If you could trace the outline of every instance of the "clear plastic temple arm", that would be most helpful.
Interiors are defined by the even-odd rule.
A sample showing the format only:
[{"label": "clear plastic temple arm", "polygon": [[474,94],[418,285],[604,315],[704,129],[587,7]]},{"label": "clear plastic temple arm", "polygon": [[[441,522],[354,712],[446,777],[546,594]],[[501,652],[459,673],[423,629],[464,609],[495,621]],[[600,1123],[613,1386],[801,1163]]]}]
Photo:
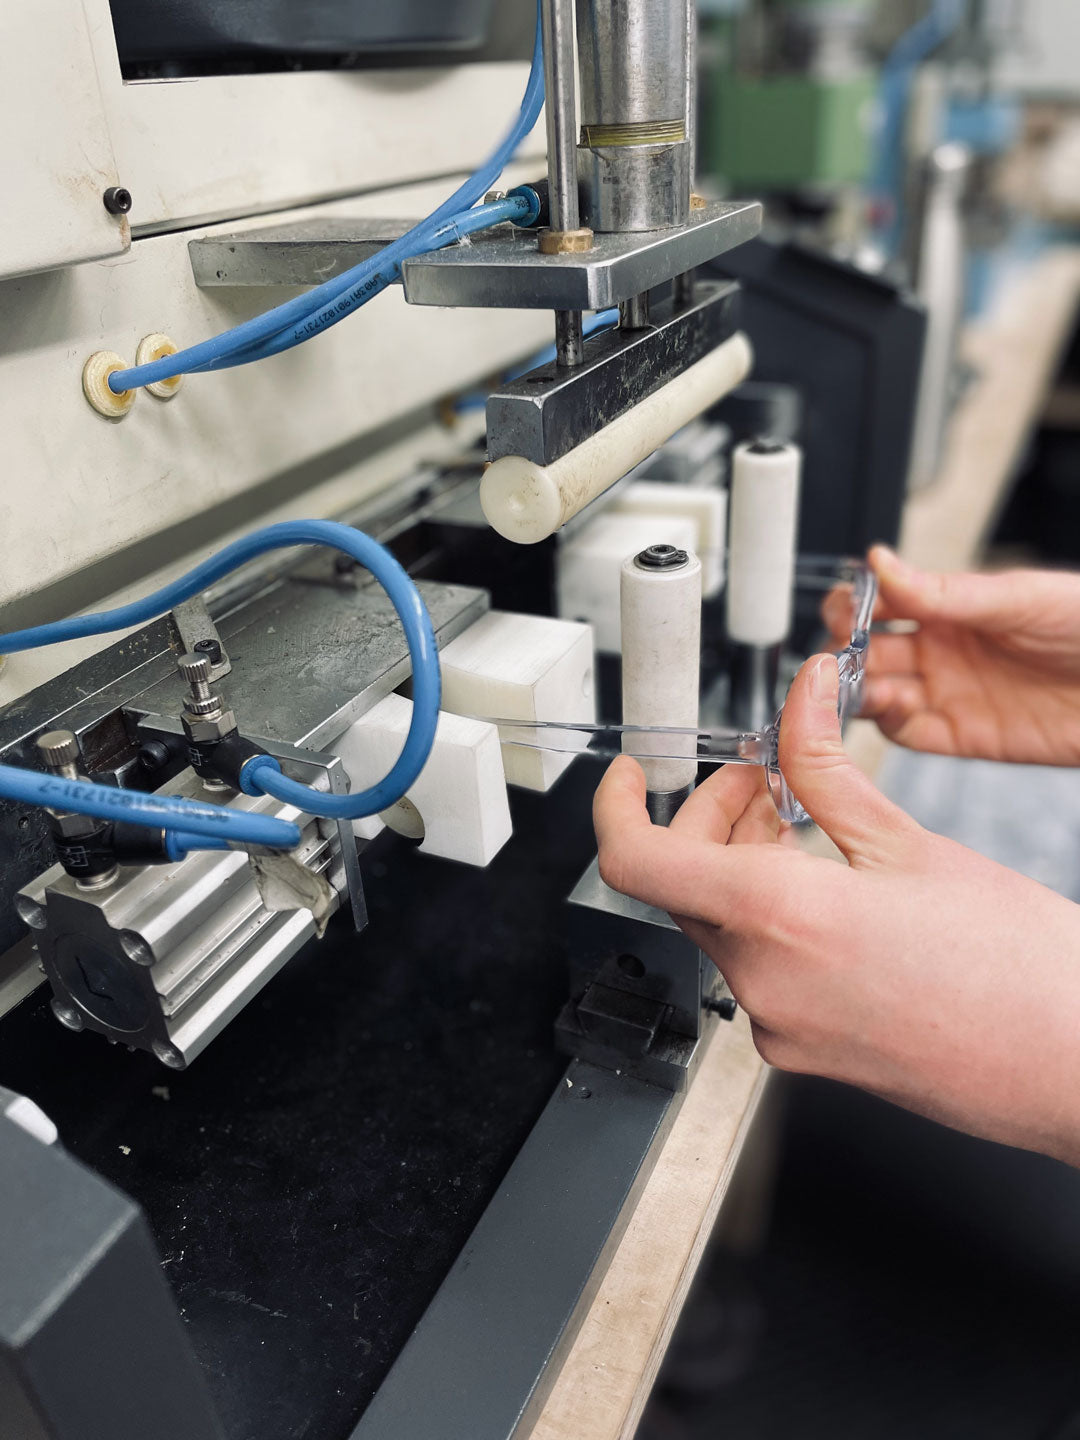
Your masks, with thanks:
[{"label": "clear plastic temple arm", "polygon": [[744,732],[733,729],[694,730],[675,727],[650,727],[543,721],[526,722],[492,717],[476,717],[497,725],[502,743],[562,753],[587,754],[600,758],[611,758],[623,754],[644,758],[693,758],[714,763],[737,763],[770,766],[776,764],[776,742],[774,731]]}]

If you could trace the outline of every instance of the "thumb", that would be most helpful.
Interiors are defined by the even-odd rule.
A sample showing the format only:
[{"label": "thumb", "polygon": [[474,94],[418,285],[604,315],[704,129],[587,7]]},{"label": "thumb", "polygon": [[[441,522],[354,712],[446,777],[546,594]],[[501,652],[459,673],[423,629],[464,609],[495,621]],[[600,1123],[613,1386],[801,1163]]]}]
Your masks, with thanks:
[{"label": "thumb", "polygon": [[883,544],[871,548],[869,561],[877,577],[884,608],[891,618],[991,627],[1005,623],[1011,628],[1016,624],[1018,606],[1023,603],[1031,579],[1020,572],[1009,572],[993,575],[927,572],[916,569]]},{"label": "thumb", "polygon": [[807,660],[792,685],[783,709],[779,745],[779,765],[790,787],[808,813],[853,865],[864,866],[893,863],[902,858],[921,827],[886,798],[848,757],[843,745],[838,714],[839,677],[836,656],[825,654]]}]

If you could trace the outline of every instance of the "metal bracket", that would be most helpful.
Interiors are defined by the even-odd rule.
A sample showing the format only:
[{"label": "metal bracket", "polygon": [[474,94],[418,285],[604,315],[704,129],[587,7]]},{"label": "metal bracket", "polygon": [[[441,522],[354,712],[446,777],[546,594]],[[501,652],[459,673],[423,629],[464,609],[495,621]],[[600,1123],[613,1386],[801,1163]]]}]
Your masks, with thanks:
[{"label": "metal bracket", "polygon": [[169,615],[171,625],[178,639],[181,652],[197,652],[199,645],[209,641],[218,643],[222,658],[216,663],[211,659],[210,681],[215,682],[231,673],[232,666],[214,621],[202,596],[196,596],[173,607]]},{"label": "metal bracket", "polygon": [[689,305],[680,305],[671,297],[653,308],[650,327],[642,330],[613,329],[586,340],[582,364],[572,367],[548,363],[503,385],[487,398],[488,452],[492,462],[506,455],[520,455],[541,465],[551,464],[724,342],[737,328],[738,283],[728,281],[699,285],[696,298]]},{"label": "metal bracket", "polygon": [[201,288],[224,287],[308,286],[330,279],[372,257],[411,227],[416,221],[323,217],[220,235],[209,235],[189,242],[189,256],[196,284]]},{"label": "metal bracket", "polygon": [[664,912],[617,893],[603,883],[595,859],[569,896],[569,939],[573,970],[571,999],[564,1007],[555,1026],[558,1044],[569,1054],[681,1093],[687,1087],[702,1053],[702,1040],[716,1022],[720,981],[714,966]]},{"label": "metal bracket", "polygon": [[[346,794],[349,790],[349,780],[340,757],[287,744],[252,736],[248,737],[264,751],[290,768],[300,770],[302,779],[318,788],[320,778],[330,794]],[[347,886],[355,929],[361,933],[369,921],[355,837],[349,820],[324,822],[336,826],[342,865],[342,875],[332,877],[335,883]],[[171,716],[147,715],[138,720],[138,730],[148,738],[168,738],[184,734],[180,721]]]},{"label": "metal bracket", "polygon": [[713,202],[694,212],[689,225],[656,231],[597,234],[590,251],[552,255],[540,253],[535,232],[521,230],[477,235],[469,245],[458,245],[403,261],[402,270],[406,300],[411,304],[467,307],[572,310],[606,309],[668,281],[753,238],[761,230],[762,208],[757,201]]},{"label": "metal bracket", "polygon": [[[497,226],[469,241],[405,260],[401,269],[407,301],[422,305],[569,310],[603,309],[662,284],[753,238],[761,229],[762,207],[757,201],[711,202],[693,213],[689,225],[654,231],[596,234],[591,250],[553,255],[540,253],[536,231]],[[414,222],[382,219],[367,220],[324,217],[189,241],[189,254],[196,283],[201,287],[227,286],[314,285],[345,272],[400,236]]]}]

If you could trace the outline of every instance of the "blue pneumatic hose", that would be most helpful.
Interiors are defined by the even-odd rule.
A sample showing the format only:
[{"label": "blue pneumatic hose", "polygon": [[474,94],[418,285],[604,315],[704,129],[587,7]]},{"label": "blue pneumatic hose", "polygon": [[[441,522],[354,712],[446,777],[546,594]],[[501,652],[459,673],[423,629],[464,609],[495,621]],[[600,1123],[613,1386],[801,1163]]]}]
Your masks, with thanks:
[{"label": "blue pneumatic hose", "polygon": [[[114,394],[171,378],[180,374],[225,367],[230,363],[248,363],[262,354],[242,355],[244,351],[274,340],[290,327],[299,326],[323,306],[328,306],[354,287],[360,292],[345,314],[385,287],[377,285],[364,294],[365,283],[381,270],[393,248],[414,245],[434,227],[474,205],[488,191],[538,119],[544,100],[543,59],[539,3],[532,62],[519,113],[506,135],[482,166],[429,216],[372,259],[302,295],[221,334],[156,361],[114,372],[107,381]],[[400,253],[402,259],[434,247],[429,243]],[[310,337],[304,333],[291,343]],[[324,325],[309,333],[319,333]]]},{"label": "blue pneumatic hose", "polygon": [[[325,520],[299,520],[274,524],[235,541],[175,581],[140,600],[108,611],[64,620],[0,636],[0,654],[28,650],[71,639],[98,635],[147,623],[209,587],[240,566],[272,550],[314,544],[339,549],[370,571],[384,588],[403,624],[413,669],[413,712],[409,732],[397,761],[383,781],[357,794],[331,796],[282,776],[277,761],[266,755],[247,761],[240,775],[245,794],[268,794],[311,815],[337,819],[359,819],[385,809],[400,799],[417,779],[430,753],[437,727],[441,688],[437,646],[429,614],[411,578],[392,554],[366,534],[339,523]],[[123,817],[142,823],[201,833],[187,821],[189,801],[169,800],[170,805],[184,807],[172,813],[171,821],[138,821],[135,814]],[[42,780],[50,777],[19,769],[13,773]],[[78,810],[77,795],[65,797],[68,808]],[[62,782],[83,792],[87,782]],[[167,797],[140,796],[165,805]],[[236,813],[237,820],[267,819]],[[135,792],[105,790],[112,797]]]},{"label": "blue pneumatic hose", "polygon": [[[343,320],[399,279],[404,260],[457,242],[480,230],[508,221],[520,225],[532,224],[538,213],[539,205],[536,193],[526,188],[524,192],[512,193],[501,200],[482,205],[422,229],[409,244],[404,237],[381,250],[379,254],[347,274],[356,277],[320,306],[316,306],[299,321],[265,340],[196,368],[197,373],[231,368],[269,357],[295,347]],[[311,291],[306,298],[310,300],[317,292]]]},{"label": "blue pneumatic hose", "polygon": [[[84,780],[74,780],[29,769],[0,765],[0,796],[19,803],[75,812],[104,820],[128,822],[155,829],[181,830],[184,850],[195,848],[228,848],[228,842],[291,849],[300,843],[300,830],[293,822],[185,799],[111,787]],[[207,839],[215,843],[204,847],[200,842]]]}]

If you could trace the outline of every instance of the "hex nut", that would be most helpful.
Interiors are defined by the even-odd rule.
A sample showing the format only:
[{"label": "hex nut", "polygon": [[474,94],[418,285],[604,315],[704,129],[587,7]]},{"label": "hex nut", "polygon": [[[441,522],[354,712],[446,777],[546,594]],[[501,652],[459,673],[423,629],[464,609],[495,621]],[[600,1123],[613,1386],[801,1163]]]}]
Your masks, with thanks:
[{"label": "hex nut", "polygon": [[185,711],[181,718],[186,735],[193,745],[213,744],[233,733],[237,727],[235,715],[231,710],[224,710],[218,717],[212,718],[191,716]]},{"label": "hex nut", "polygon": [[538,247],[541,253],[549,255],[586,252],[592,249],[594,240],[594,232],[585,226],[574,230],[565,230],[543,229],[539,232]]},{"label": "hex nut", "polygon": [[104,821],[93,817],[62,811],[50,811],[52,834],[65,841],[93,838],[100,832]]}]

